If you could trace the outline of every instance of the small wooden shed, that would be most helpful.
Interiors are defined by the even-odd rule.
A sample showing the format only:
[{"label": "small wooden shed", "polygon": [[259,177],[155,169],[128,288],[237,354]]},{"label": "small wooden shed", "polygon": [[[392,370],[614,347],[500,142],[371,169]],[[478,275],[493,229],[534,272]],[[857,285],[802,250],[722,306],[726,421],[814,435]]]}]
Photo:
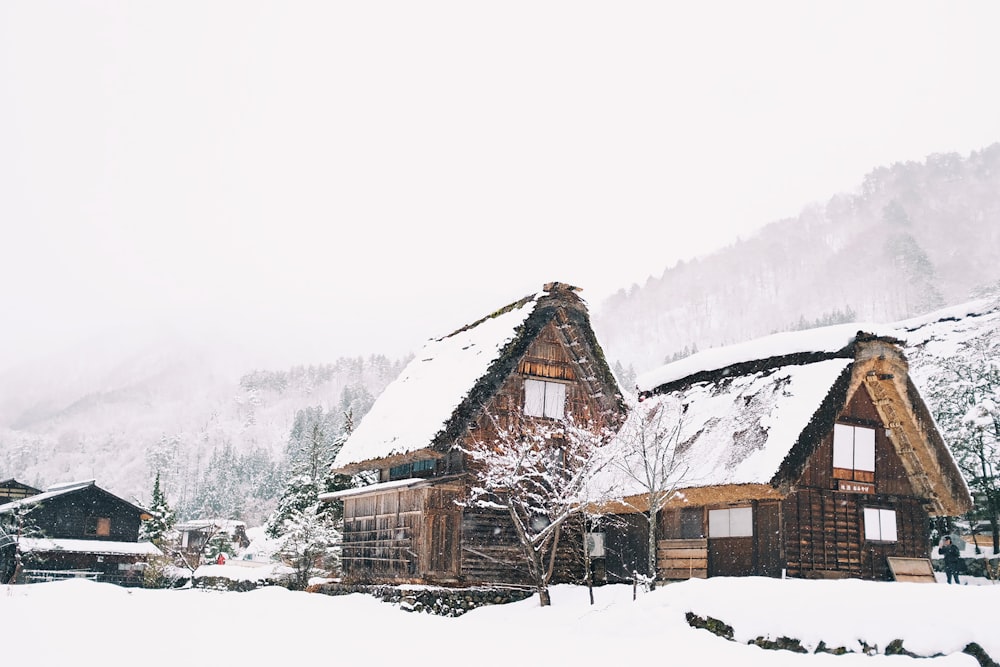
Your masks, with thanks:
[{"label": "small wooden shed", "polygon": [[[372,485],[323,495],[323,500],[344,502],[342,568],[346,579],[382,582],[413,582],[457,585],[528,582],[520,547],[507,513],[460,506],[472,481],[471,463],[462,451],[473,439],[483,439],[523,421],[559,421],[571,414],[578,423],[592,423],[595,429],[620,419],[625,410],[622,394],[591,328],[586,306],[573,286],[549,282],[541,292],[522,298],[451,334],[429,342],[380,397],[343,446],[333,465],[335,472],[353,474],[368,471],[377,479]],[[572,565],[562,568],[566,578],[574,575]]]},{"label": "small wooden shed", "polygon": [[[682,429],[677,444],[677,491],[658,518],[658,578],[668,580],[694,577],[759,575],[776,577],[892,579],[888,557],[928,558],[930,516],[963,514],[971,505],[970,493],[925,404],[911,380],[899,340],[835,327],[826,330],[780,335],[729,349],[714,350],[669,365],[642,378],[641,400],[670,404]],[[610,509],[620,514],[629,530],[609,528],[609,574],[620,576],[645,562],[644,529],[633,515],[645,510],[643,495],[627,495]]]}]

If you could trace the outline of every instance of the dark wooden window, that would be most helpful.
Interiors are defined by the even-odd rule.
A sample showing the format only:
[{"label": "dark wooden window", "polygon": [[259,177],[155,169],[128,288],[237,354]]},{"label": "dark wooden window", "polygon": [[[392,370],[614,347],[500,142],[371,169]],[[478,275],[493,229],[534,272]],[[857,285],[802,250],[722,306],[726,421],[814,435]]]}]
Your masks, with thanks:
[{"label": "dark wooden window", "polygon": [[525,379],[525,396],[524,411],[527,416],[561,419],[564,417],[566,397],[566,385],[561,383],[530,379]]},{"label": "dark wooden window", "polygon": [[434,472],[436,460],[432,459],[427,459],[419,461],[413,462],[391,467],[389,473],[389,480],[404,479],[410,477],[425,477],[429,476]]},{"label": "dark wooden window", "polygon": [[834,425],[833,450],[833,478],[844,479],[871,483],[875,481],[875,458],[876,441],[875,428],[838,423]]},{"label": "dark wooden window", "polygon": [[703,518],[703,510],[700,508],[682,508],[680,512],[680,539],[696,539],[704,537]]},{"label": "dark wooden window", "polygon": [[111,519],[107,517],[89,517],[85,529],[85,534],[93,536],[110,536]]}]

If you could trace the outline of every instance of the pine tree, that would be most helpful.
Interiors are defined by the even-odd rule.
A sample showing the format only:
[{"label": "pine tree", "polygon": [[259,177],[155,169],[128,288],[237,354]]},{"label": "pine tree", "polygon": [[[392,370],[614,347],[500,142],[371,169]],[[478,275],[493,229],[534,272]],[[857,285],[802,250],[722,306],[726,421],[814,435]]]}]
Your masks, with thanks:
[{"label": "pine tree", "polygon": [[169,505],[161,488],[159,471],[157,472],[154,483],[151,502],[148,511],[151,518],[143,522],[140,528],[140,540],[150,541],[158,545],[162,543],[166,534],[172,527],[175,521],[175,514]]}]

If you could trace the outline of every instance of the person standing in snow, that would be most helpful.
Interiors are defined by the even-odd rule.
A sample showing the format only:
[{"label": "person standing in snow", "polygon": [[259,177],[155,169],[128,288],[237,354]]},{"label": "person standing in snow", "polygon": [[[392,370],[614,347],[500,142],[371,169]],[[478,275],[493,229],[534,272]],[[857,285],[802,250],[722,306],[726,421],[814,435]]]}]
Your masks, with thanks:
[{"label": "person standing in snow", "polygon": [[953,544],[950,536],[945,536],[939,550],[939,554],[943,556],[944,560],[944,568],[947,578],[948,583],[951,584],[953,578],[955,584],[960,584],[959,578],[959,574],[962,568],[962,562],[960,556],[958,547]]}]

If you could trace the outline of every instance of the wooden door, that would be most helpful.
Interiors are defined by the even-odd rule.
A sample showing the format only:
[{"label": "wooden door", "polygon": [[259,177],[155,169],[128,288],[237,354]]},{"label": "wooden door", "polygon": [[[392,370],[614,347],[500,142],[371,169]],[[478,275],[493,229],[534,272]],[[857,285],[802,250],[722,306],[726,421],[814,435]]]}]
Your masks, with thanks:
[{"label": "wooden door", "polygon": [[458,513],[449,512],[447,513],[433,513],[428,516],[428,524],[430,536],[429,543],[429,573],[435,576],[454,577],[458,575],[459,561],[458,545],[460,544],[460,517]]},{"label": "wooden door", "polygon": [[708,539],[709,565],[709,576],[750,576],[754,574],[754,561],[753,552],[754,546],[752,537],[726,537]]}]

